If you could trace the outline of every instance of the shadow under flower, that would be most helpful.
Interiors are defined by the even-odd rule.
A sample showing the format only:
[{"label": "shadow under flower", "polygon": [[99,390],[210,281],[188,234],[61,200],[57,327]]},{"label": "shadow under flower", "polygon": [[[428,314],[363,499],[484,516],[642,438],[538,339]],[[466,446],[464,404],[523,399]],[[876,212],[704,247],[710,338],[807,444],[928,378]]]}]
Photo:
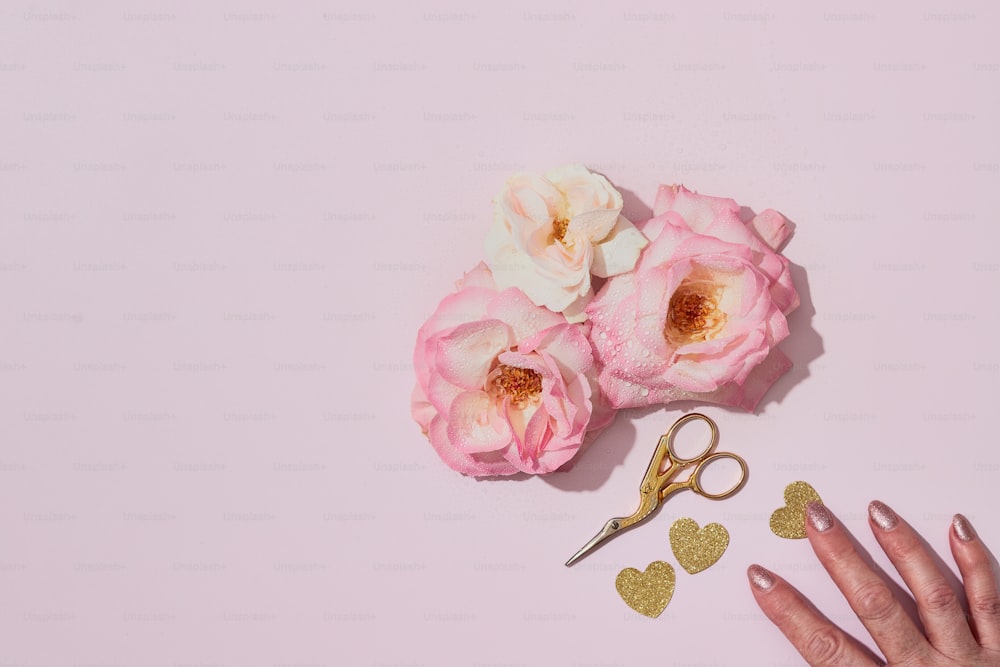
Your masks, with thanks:
[{"label": "shadow under flower", "polygon": [[644,203],[636,194],[629,190],[616,186],[623,199],[623,206],[622,213],[630,222],[637,223],[645,221],[652,217],[652,208]]},{"label": "shadow under flower", "polygon": [[[590,491],[599,489],[609,479],[614,468],[623,465],[625,459],[636,440],[636,429],[633,421],[638,414],[647,410],[628,410],[619,412],[614,422],[598,434],[596,438],[587,441],[573,460],[557,471],[542,477],[546,482],[561,490],[568,491]],[[646,409],[653,412],[661,407]]]},{"label": "shadow under flower", "polygon": [[812,324],[816,311],[811,298],[807,273],[804,267],[790,263],[793,282],[800,297],[800,306],[788,316],[790,336],[777,347],[792,361],[793,366],[786,374],[779,378],[764,396],[757,408],[758,414],[769,402],[781,403],[791,390],[810,375],[809,364],[822,356],[824,350],[822,337]]}]

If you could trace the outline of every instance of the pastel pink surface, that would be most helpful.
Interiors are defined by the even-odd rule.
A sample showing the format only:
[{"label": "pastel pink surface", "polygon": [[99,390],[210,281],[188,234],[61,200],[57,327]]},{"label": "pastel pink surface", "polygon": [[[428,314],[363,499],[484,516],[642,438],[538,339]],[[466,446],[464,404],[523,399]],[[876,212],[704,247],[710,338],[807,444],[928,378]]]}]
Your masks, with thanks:
[{"label": "pastel pink surface", "polygon": [[[947,522],[962,510],[994,549],[1000,548],[1000,523],[992,514],[1000,457],[992,422],[1000,379],[998,288],[1000,54],[992,34],[1000,9],[993,3],[810,6],[797,2],[674,5],[638,0],[591,10],[572,3],[246,3],[218,5],[131,3],[7,2],[0,23],[3,149],[0,153],[0,604],[0,664],[37,665],[646,665],[654,658],[672,664],[800,664],[795,652],[757,611],[745,580],[745,565],[756,561],[789,578],[834,620],[862,636],[859,624],[802,541],[779,540],[766,525],[789,481],[807,480],[889,571],[867,527],[865,504],[878,496],[919,529],[948,563]],[[540,171],[571,162],[586,164],[622,189],[629,220],[648,218],[660,183],[676,183],[792,219],[796,233],[785,248],[802,301],[780,348],[795,365],[763,399],[757,415],[706,407],[722,431],[721,446],[748,459],[751,479],[737,497],[719,503],[680,493],[648,524],[617,538],[569,570],[561,564],[610,518],[631,511],[655,440],[682,412],[681,407],[625,413],[562,474],[529,480],[475,481],[443,465],[409,416],[415,332],[464,271],[481,259],[494,194],[513,171]],[[719,563],[694,577],[680,571],[673,600],[656,621],[632,613],[614,592],[616,572],[671,557],[667,529],[680,515],[727,526],[732,543]]]}]

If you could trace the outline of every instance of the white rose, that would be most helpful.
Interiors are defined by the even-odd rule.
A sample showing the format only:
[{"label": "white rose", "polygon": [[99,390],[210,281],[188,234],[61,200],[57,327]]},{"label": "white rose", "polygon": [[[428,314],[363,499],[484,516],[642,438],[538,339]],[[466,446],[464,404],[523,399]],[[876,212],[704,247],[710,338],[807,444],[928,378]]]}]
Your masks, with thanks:
[{"label": "white rose", "polygon": [[590,276],[608,277],[633,270],[641,249],[649,242],[621,212],[623,204],[621,194],[602,176],[589,171],[581,165],[569,165],[549,171],[545,176],[523,173],[513,175],[496,198],[494,221],[486,240],[487,261],[499,288],[518,287],[536,304],[564,314],[570,322],[582,322],[587,318],[584,309],[594,295]]}]

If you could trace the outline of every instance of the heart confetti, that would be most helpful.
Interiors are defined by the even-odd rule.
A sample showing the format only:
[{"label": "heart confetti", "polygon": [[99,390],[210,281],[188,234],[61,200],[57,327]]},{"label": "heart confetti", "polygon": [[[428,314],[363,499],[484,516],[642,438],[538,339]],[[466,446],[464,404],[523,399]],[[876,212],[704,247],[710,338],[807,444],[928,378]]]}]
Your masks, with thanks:
[{"label": "heart confetti", "polygon": [[820,497],[813,487],[804,481],[797,481],[790,484],[785,488],[784,495],[786,505],[774,511],[770,518],[770,528],[777,536],[788,539],[801,539],[806,537],[805,520],[805,509],[807,504],[812,501],[822,502]]},{"label": "heart confetti", "polygon": [[690,518],[680,518],[674,522],[669,531],[671,548],[680,565],[690,574],[701,572],[717,562],[728,547],[730,537],[727,529],[719,523],[711,523],[700,529],[697,522]]},{"label": "heart confetti", "polygon": [[658,617],[668,605],[674,593],[676,578],[674,568],[668,563],[661,561],[654,561],[647,566],[645,573],[633,568],[625,568],[616,577],[616,589],[627,605],[639,613],[652,618]]}]

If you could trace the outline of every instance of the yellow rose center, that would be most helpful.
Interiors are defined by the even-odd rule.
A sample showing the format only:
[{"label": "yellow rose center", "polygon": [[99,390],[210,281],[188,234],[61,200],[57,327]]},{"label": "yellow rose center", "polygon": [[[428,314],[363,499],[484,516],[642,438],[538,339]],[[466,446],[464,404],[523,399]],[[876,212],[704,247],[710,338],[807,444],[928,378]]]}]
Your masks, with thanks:
[{"label": "yellow rose center", "polygon": [[534,370],[508,366],[501,363],[492,373],[492,388],[501,395],[509,396],[515,405],[522,405],[542,392],[542,376]]},{"label": "yellow rose center", "polygon": [[692,342],[708,340],[714,337],[723,327],[726,321],[726,314],[718,309],[719,288],[706,281],[686,281],[680,285],[671,298],[664,328],[664,335],[667,340],[677,346]]},{"label": "yellow rose center", "polygon": [[565,242],[565,237],[568,229],[569,221],[565,219],[556,219],[553,223],[553,239],[561,242]]}]

